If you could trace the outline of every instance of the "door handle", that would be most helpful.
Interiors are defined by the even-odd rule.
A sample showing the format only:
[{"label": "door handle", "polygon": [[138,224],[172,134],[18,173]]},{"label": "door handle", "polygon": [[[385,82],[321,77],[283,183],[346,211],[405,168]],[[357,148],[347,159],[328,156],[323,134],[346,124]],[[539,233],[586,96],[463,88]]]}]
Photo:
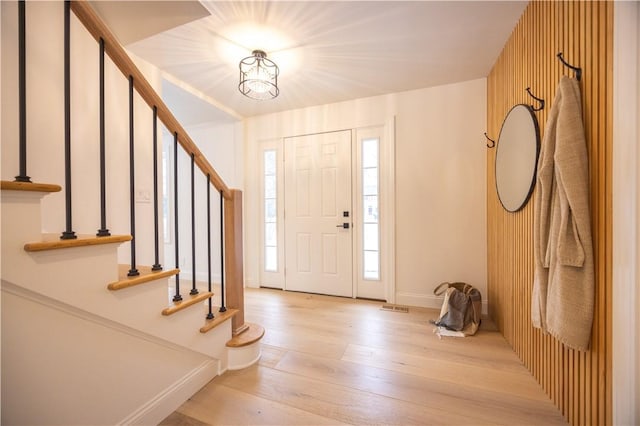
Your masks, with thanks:
[{"label": "door handle", "polygon": [[348,229],[350,228],[350,224],[346,222],[340,225],[336,225],[336,227],[341,228]]}]

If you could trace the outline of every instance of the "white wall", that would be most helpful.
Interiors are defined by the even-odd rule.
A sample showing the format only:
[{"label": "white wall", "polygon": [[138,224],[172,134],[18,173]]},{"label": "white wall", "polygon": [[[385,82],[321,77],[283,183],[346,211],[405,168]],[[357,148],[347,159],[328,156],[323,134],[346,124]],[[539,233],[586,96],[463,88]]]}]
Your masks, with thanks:
[{"label": "white wall", "polygon": [[638,95],[640,88],[640,4],[636,2],[616,2],[614,9],[614,67],[613,184],[613,327],[613,361],[612,365],[613,393],[613,423],[621,425],[640,424],[640,369],[638,362],[640,355],[640,264],[640,229],[638,222],[640,211],[640,147],[640,99]]},{"label": "white wall", "polygon": [[[34,182],[64,184],[63,2],[26,2],[27,95],[27,171]],[[73,231],[79,234],[94,234],[100,227],[99,156],[99,51],[97,43],[71,13],[71,118]],[[107,58],[105,73],[106,86],[107,216],[107,228],[114,234],[129,234],[129,151],[128,80]],[[18,172],[18,79],[17,2],[2,2],[2,163],[1,176],[3,180],[12,180]],[[135,98],[136,189],[152,193],[152,111],[137,94]],[[137,264],[153,265],[153,204],[149,202],[136,202]],[[65,230],[64,187],[62,192],[47,197],[43,203],[43,232],[59,233]],[[134,57],[137,64],[157,91],[161,88],[158,70]],[[129,245],[125,244],[120,253],[122,264],[129,261]]]},{"label": "white wall", "polygon": [[443,281],[464,281],[474,284],[486,295],[486,148],[484,136],[486,117],[486,79],[480,79],[455,84],[319,106],[250,118],[245,121],[245,279],[248,286],[259,286],[260,201],[258,163],[260,142],[289,136],[386,124],[391,118],[396,117],[396,174],[395,178],[396,204],[396,302],[410,305],[439,307],[441,301],[432,296],[432,289]]},{"label": "white wall", "polygon": [[[243,189],[243,129],[242,122],[222,124],[208,123],[184,127],[186,131],[229,188]],[[180,222],[179,237],[180,241],[179,252],[181,276],[189,279],[192,275],[191,216],[191,161],[189,156],[179,148],[178,162],[179,186],[179,218]],[[207,234],[206,211],[206,178],[196,166],[194,175],[195,189],[196,245],[196,279],[206,281],[207,277]],[[212,278],[214,282],[220,282],[220,242],[219,195],[215,188],[211,186],[210,193],[211,206]],[[174,234],[165,243],[165,264],[169,267],[175,267],[175,257]],[[169,144],[173,156],[173,136],[165,134],[164,143]],[[173,221],[173,207],[170,212]],[[173,199],[173,191],[169,197]]]}]

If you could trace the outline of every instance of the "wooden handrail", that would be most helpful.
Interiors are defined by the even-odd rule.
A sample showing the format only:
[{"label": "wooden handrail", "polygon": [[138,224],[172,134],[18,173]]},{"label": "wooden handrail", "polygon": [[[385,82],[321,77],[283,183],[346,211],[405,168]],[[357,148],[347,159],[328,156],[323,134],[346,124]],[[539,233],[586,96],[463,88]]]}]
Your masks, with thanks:
[{"label": "wooden handrail", "polygon": [[194,154],[196,164],[205,175],[209,174],[213,185],[218,191],[222,191],[225,199],[230,200],[233,194],[193,141],[146,79],[142,73],[130,58],[115,36],[103,22],[86,0],[73,0],[70,8],[86,28],[98,42],[102,38],[105,43],[105,51],[115,64],[127,78],[133,76],[135,89],[150,107],[157,106],[158,117],[170,133],[177,133],[179,143],[187,153]]}]

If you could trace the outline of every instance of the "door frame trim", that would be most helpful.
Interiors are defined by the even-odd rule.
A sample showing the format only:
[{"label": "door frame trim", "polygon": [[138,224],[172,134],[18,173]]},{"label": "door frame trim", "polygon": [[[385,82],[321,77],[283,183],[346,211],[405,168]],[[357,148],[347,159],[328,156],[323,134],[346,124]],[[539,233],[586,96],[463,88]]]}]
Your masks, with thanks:
[{"label": "door frame trim", "polygon": [[376,295],[366,294],[359,294],[359,286],[366,281],[361,277],[363,260],[362,233],[362,204],[361,159],[360,150],[361,141],[369,137],[378,137],[378,191],[379,203],[378,207],[381,220],[379,221],[380,277],[378,281],[384,288],[381,297],[385,302],[395,303],[395,163],[395,119],[393,118],[382,124],[355,128],[353,134],[353,162],[352,166],[353,178],[353,202],[354,218],[358,219],[354,224],[354,257],[354,293],[355,297],[379,299]]},{"label": "door frame trim", "polygon": [[[352,176],[358,173],[355,152],[357,148],[357,130],[379,127],[383,128],[384,136],[379,149],[381,174],[380,179],[380,192],[385,194],[386,201],[384,208],[385,226],[381,226],[380,240],[387,243],[381,246],[381,272],[385,271],[383,284],[385,288],[386,303],[396,303],[396,246],[395,231],[396,225],[395,174],[396,118],[394,114],[386,122],[348,128],[283,136],[258,142],[259,149],[256,155],[259,161],[258,174],[258,185],[259,191],[257,196],[259,208],[258,227],[259,237],[258,286],[286,289],[286,274],[284,270],[286,252],[285,241],[284,232],[285,224],[284,209],[280,210],[280,205],[284,203],[284,142],[286,138],[332,133],[350,130],[352,139]],[[261,159],[264,151],[270,149],[276,149],[278,158],[278,250],[278,273],[265,272],[264,267],[264,225],[263,216],[264,202],[262,189],[264,184]],[[359,274],[357,257],[362,255],[356,252],[357,248],[355,231],[352,235],[353,291],[353,298],[357,298],[357,272]],[[352,210],[361,195],[357,193],[356,181],[352,178]],[[355,221],[361,218],[354,218],[354,227],[362,225]],[[267,275],[271,275],[270,279],[265,279]]]}]

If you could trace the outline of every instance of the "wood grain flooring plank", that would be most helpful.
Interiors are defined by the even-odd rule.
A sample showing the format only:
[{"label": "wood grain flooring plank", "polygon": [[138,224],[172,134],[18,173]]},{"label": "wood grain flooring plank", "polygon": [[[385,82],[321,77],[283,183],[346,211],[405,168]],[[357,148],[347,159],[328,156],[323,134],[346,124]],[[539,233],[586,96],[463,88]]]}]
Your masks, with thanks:
[{"label": "wood grain flooring plank", "polygon": [[523,425],[530,424],[566,424],[561,415],[500,334],[489,324],[474,337],[438,339],[428,321],[434,310],[411,308],[409,314],[381,311],[381,303],[261,289],[245,289],[246,320],[264,325],[266,333],[261,342],[262,356],[258,364],[240,371],[230,371],[212,381],[178,409],[175,419],[191,419],[208,424],[304,425],[317,424],[368,424],[419,425],[442,424],[468,425],[495,424]]},{"label": "wood grain flooring plank", "polygon": [[251,314],[247,316],[253,321],[264,325],[272,332],[283,331],[289,336],[296,336],[303,338],[310,335],[327,343],[340,344],[347,338],[349,343],[376,348],[402,348],[403,352],[417,355],[435,357],[446,356],[453,359],[462,359],[479,366],[487,365],[491,366],[499,362],[504,368],[511,368],[520,369],[522,364],[499,333],[482,331],[475,336],[466,338],[445,338],[439,339],[437,335],[433,333],[433,326],[429,324],[424,324],[413,332],[403,335],[399,333],[388,333],[377,331],[370,326],[352,327],[347,330],[341,330],[326,324],[306,327],[297,323],[275,325],[271,326]]},{"label": "wood grain flooring plank", "polygon": [[316,354],[330,358],[338,359],[342,356],[346,348],[346,343],[338,341],[340,339],[333,339],[329,340],[315,337],[313,334],[308,333],[304,335],[292,334],[285,331],[268,329],[261,342],[268,345],[279,347],[284,349]]},{"label": "wood grain flooring plank", "polygon": [[480,392],[473,386],[468,386],[463,383],[450,383],[355,363],[328,359],[289,351],[274,368],[300,376],[372,393],[397,400],[428,406],[435,406],[451,411],[459,410],[461,403],[473,414],[474,419],[499,424],[566,424],[560,413],[550,400],[540,393],[533,395],[534,399],[519,397],[510,392],[485,390]]},{"label": "wood grain flooring plank", "polygon": [[436,359],[426,360],[422,357],[393,350],[386,350],[350,344],[341,360],[382,368],[404,373],[455,383],[463,383],[472,385],[481,390],[499,390],[509,389],[513,393],[521,397],[533,397],[541,391],[536,383],[529,380],[530,374],[525,370],[518,372],[506,370],[501,370],[499,364],[494,368],[478,368],[445,359]]},{"label": "wood grain flooring plank", "polygon": [[342,422],[353,424],[391,424],[410,425],[443,424],[457,425],[466,424],[491,424],[495,422],[481,422],[465,414],[465,410],[452,413],[438,407],[429,407],[384,397],[374,394],[357,390],[271,369],[265,369],[254,366],[244,370],[231,372],[220,377],[220,384],[249,393],[258,397],[268,399]]},{"label": "wood grain flooring plank", "polygon": [[259,365],[267,367],[274,368],[282,358],[287,352],[287,350],[283,349],[273,346],[261,343],[261,356],[259,360]]},{"label": "wood grain flooring plank", "polygon": [[[427,320],[437,317],[437,311],[418,308],[412,308],[412,314],[403,314],[381,311],[380,304],[361,303],[357,302],[352,303],[356,309],[336,322],[336,318],[326,318],[323,312],[321,322],[315,311],[304,313],[299,306],[294,309],[281,306],[277,309],[277,314],[252,311],[246,313],[250,321],[261,324],[271,331],[284,331],[288,334],[304,337],[310,335],[329,343],[335,343],[346,337],[352,343],[377,347],[393,347],[402,346],[404,351],[416,353],[433,350],[448,352],[455,355],[462,353],[472,356],[514,361],[511,350],[496,350],[510,347],[498,332],[486,331],[496,328],[489,322],[488,328],[484,323],[478,334],[472,338],[460,339],[439,339],[433,333],[433,327]],[[483,340],[481,345],[476,344],[478,339]],[[393,317],[401,317],[403,322]],[[412,321],[411,316],[419,318]]]},{"label": "wood grain flooring plank", "polygon": [[188,416],[176,411],[163,420],[159,425],[162,426],[205,426],[208,424],[192,417]]},{"label": "wood grain flooring plank", "polygon": [[220,385],[218,378],[208,383],[205,387],[180,407],[179,412],[184,415],[210,425],[337,425],[344,424],[333,419],[311,413],[279,402],[270,398],[264,398],[254,395],[243,390]]}]

